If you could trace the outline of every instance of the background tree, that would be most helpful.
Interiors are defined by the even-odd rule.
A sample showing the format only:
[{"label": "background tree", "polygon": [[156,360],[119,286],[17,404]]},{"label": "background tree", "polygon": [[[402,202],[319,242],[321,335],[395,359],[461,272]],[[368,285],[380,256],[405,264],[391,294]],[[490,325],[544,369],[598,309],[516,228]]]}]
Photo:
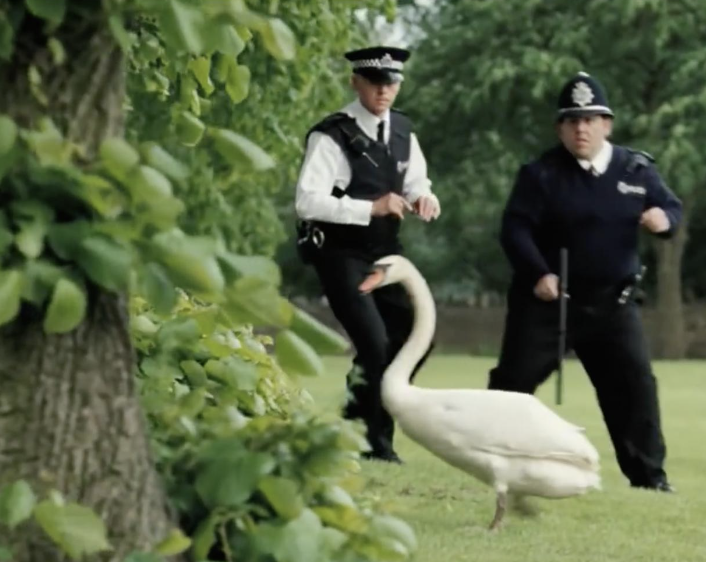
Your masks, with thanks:
[{"label": "background tree", "polygon": [[604,0],[592,0],[579,5],[567,0],[494,2],[470,0],[439,3],[425,22],[425,37],[413,46],[416,52],[401,99],[417,123],[446,214],[435,229],[442,234],[448,265],[462,264],[466,273],[482,284],[490,284],[505,276],[504,268],[473,265],[503,263],[496,236],[500,210],[520,164],[554,142],[553,120],[559,88],[567,78],[582,69],[598,77],[604,84],[617,117],[613,141],[651,152],[668,184],[685,202],[685,223],[677,236],[669,242],[652,241],[645,258],[656,261],[657,303],[662,325],[671,328],[660,332],[661,341],[656,353],[664,357],[683,357],[686,345],[681,285],[682,263],[692,210],[698,204],[706,171],[698,148],[705,121],[704,86],[695,69],[705,62],[703,22],[706,18],[706,7],[697,1],[631,0],[617,4]]}]

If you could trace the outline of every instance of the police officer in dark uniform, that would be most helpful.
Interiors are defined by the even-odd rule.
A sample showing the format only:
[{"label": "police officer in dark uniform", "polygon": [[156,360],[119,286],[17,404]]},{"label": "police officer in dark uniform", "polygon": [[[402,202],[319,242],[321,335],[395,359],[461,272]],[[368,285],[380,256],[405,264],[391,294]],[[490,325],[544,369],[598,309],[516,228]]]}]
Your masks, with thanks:
[{"label": "police officer in dark uniform", "polygon": [[659,237],[669,238],[681,222],[682,204],[663,182],[650,155],[608,142],[614,117],[600,82],[582,71],[563,86],[558,100],[557,129],[560,143],[520,169],[502,217],[501,243],[514,271],[507,301],[507,314],[500,358],[489,378],[489,388],[534,393],[558,365],[559,276],[561,248],[568,250],[568,280],[567,349],[573,349],[592,382],[622,471],[632,486],[672,492],[664,468],[666,449],[661,429],[658,395],[634,292],[635,278],[639,275],[638,238],[640,227]]},{"label": "police officer in dark uniform", "polygon": [[385,255],[403,253],[398,236],[401,222],[408,211],[427,221],[436,219],[440,212],[439,201],[431,191],[426,163],[410,121],[403,113],[391,108],[403,79],[403,67],[410,54],[408,50],[389,47],[372,47],[345,53],[352,66],[351,84],[357,93],[357,99],[315,125],[307,134],[305,154],[297,186],[295,208],[300,221],[298,243],[301,257],[314,267],[332,312],[346,331],[356,349],[355,366],[346,379],[350,396],[343,414],[346,418],[364,420],[371,449],[366,457],[393,462],[401,462],[393,447],[394,422],[381,403],[380,382],[385,369],[407,339],[412,327],[413,313],[409,298],[401,286],[389,286],[368,295],[361,294],[358,288],[375,260]]}]

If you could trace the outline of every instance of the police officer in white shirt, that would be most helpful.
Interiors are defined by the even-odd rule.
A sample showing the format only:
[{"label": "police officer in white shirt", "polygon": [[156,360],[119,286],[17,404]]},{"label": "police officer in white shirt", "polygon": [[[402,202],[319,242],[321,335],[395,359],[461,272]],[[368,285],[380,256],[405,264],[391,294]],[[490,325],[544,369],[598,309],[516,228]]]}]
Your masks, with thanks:
[{"label": "police officer in white shirt", "polygon": [[[369,295],[360,294],[358,287],[378,257],[403,252],[398,235],[401,222],[409,212],[428,222],[440,215],[439,201],[431,191],[425,160],[409,119],[400,111],[391,109],[403,79],[403,67],[410,54],[408,50],[389,47],[373,47],[345,53],[352,66],[351,85],[357,93],[357,99],[312,127],[307,135],[306,150],[296,190],[296,211],[300,220],[298,246],[303,260],[315,268],[332,311],[349,336],[356,350],[355,368],[348,376],[349,400],[343,413],[346,418],[364,420],[371,449],[366,457],[393,462],[401,462],[393,448],[393,421],[380,402],[380,382],[383,372],[405,341],[411,329],[413,318],[410,302],[401,286],[388,286]],[[362,382],[352,374],[359,370]]]}]

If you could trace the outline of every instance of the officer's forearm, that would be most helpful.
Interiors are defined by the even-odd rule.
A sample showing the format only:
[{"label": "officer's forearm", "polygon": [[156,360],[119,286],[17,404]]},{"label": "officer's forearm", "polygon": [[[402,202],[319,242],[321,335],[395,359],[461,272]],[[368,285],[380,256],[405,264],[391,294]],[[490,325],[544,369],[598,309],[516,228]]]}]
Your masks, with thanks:
[{"label": "officer's forearm", "polygon": [[370,224],[372,201],[351,198],[345,195],[341,198],[317,193],[301,192],[297,195],[295,206],[297,214],[303,220],[315,220],[343,224],[350,224],[364,226]]},{"label": "officer's forearm", "polygon": [[545,275],[551,272],[545,260],[534,241],[530,231],[517,225],[504,226],[501,233],[501,244],[513,268],[517,273],[526,278],[531,279],[535,282]]}]

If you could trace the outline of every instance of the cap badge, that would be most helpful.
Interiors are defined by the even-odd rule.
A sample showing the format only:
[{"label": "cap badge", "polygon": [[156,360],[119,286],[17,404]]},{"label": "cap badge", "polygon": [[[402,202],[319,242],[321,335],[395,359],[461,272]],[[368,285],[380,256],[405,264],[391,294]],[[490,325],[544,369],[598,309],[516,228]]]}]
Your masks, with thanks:
[{"label": "cap badge", "polygon": [[572,91],[572,101],[577,105],[582,107],[590,103],[594,99],[594,95],[589,85],[584,82],[577,82],[574,87]]}]

